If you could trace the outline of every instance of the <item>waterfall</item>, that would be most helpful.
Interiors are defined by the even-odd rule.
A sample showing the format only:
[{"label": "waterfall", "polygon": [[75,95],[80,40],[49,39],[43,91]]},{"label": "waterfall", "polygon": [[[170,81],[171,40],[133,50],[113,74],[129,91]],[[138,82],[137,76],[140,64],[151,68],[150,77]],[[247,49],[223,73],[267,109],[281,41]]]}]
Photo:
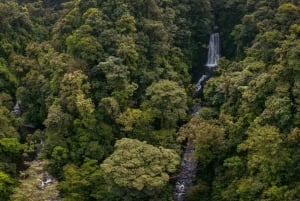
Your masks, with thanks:
[{"label": "waterfall", "polygon": [[13,108],[13,110],[11,112],[15,114],[17,117],[20,117],[22,113],[21,112],[21,108],[20,107],[21,101],[17,101]]},{"label": "waterfall", "polygon": [[198,92],[202,89],[203,82],[207,79],[208,76],[205,74],[203,75],[202,75],[200,79],[198,81],[195,87],[195,91]]},{"label": "waterfall", "polygon": [[219,33],[212,33],[210,36],[208,54],[207,61],[205,67],[205,72],[200,78],[197,83],[195,87],[195,91],[198,93],[200,92],[203,86],[205,81],[210,77],[211,71],[215,68],[213,67],[217,67],[217,63],[220,56],[219,41]]},{"label": "waterfall", "polygon": [[[198,163],[197,159],[193,157],[194,149],[195,151],[195,146],[192,144],[185,147],[180,166],[180,171],[176,178],[175,188],[174,195],[174,201],[186,201],[186,195],[187,189],[193,185],[196,179],[197,169]],[[210,37],[209,44],[208,57],[207,62],[205,66],[205,72],[200,78],[197,83],[194,90],[198,93],[201,91],[205,82],[212,74],[213,70],[217,65],[218,60],[220,56],[219,45],[219,33],[212,33]],[[202,104],[198,103],[191,108],[191,112],[192,116],[196,116],[199,112]]]},{"label": "waterfall", "polygon": [[208,67],[215,67],[217,66],[217,62],[220,56],[219,47],[219,33],[213,33],[210,35],[209,48],[208,53],[208,57],[206,65]]}]

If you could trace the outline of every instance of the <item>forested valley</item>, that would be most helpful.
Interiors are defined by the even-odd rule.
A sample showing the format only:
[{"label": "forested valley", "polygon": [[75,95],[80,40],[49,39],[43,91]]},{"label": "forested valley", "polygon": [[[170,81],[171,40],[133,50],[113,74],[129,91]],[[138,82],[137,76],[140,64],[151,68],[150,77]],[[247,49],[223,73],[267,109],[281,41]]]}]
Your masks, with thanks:
[{"label": "forested valley", "polygon": [[[180,171],[180,163],[184,147],[193,145],[195,149],[194,156],[198,163],[194,185],[187,189],[185,197],[186,201],[300,201],[300,46],[300,1],[296,0],[60,0],[0,0],[0,201],[172,201],[177,176]],[[203,71],[207,56],[209,36],[215,32],[220,33],[221,57],[214,71],[199,94],[195,93],[195,84]],[[195,104],[201,104],[201,109],[196,113],[190,113]]]}]

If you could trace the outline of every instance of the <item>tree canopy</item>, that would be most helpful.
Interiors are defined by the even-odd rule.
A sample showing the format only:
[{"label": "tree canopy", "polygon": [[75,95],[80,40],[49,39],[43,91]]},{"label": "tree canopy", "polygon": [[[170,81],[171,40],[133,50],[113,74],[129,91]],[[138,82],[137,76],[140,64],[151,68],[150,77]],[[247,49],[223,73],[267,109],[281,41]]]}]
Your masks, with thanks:
[{"label": "tree canopy", "polygon": [[[300,107],[300,61],[300,3],[295,0],[139,0],[132,1],[118,0],[71,0],[57,1],[7,0],[0,3],[0,200],[38,199],[48,199],[52,191],[59,200],[82,201],[152,200],[167,201],[172,200],[176,175],[179,171],[180,156],[186,146],[195,146],[194,158],[199,161],[195,184],[186,194],[188,200],[219,201],[259,201],[278,200],[294,201],[300,199],[298,166],[300,161],[299,143]],[[220,37],[221,57],[216,68],[209,69],[210,76],[199,95],[194,91],[196,81],[208,69],[204,66],[207,57],[209,34],[219,31]],[[30,191],[37,183],[36,176],[40,177],[45,172],[55,178],[55,183],[44,194],[39,191]],[[189,108],[198,108],[199,104],[201,109],[191,114]],[[37,164],[38,160],[43,164],[40,168]]]},{"label": "tree canopy", "polygon": [[175,172],[179,163],[180,156],[175,151],[161,147],[155,147],[146,143],[134,139],[122,138],[116,142],[114,152],[106,159],[102,162],[101,167],[104,173],[104,177],[111,185],[120,189],[120,191],[126,191],[133,201],[136,198],[142,199],[142,198],[146,199],[149,195],[157,197],[159,193],[163,193],[162,189],[166,186],[170,178],[169,174]]}]

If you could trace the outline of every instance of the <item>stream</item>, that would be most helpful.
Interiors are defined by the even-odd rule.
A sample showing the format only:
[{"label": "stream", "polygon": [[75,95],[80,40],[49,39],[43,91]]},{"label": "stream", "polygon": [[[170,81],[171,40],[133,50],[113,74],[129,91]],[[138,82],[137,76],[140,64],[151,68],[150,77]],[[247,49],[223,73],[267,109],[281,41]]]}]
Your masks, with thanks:
[{"label": "stream", "polygon": [[[24,165],[28,166],[26,170],[19,171],[20,175],[19,174],[20,179],[19,180],[20,184],[19,189],[23,189],[20,192],[31,192],[23,195],[23,200],[46,201],[60,201],[61,199],[58,190],[58,184],[56,178],[49,174],[44,168],[48,165],[48,161],[40,158],[39,156],[42,151],[44,147],[44,143],[42,139],[40,139],[40,143],[35,147],[35,151],[28,157],[23,159]],[[22,107],[21,101],[16,101],[15,105],[11,111],[17,117],[22,117]],[[38,128],[32,123],[28,123],[22,125],[26,133],[26,135],[34,132]],[[17,200],[13,197],[16,196],[19,201],[20,193],[11,194],[11,200]]]},{"label": "stream", "polygon": [[[198,164],[196,157],[194,157],[195,147],[194,145],[189,145],[184,148],[184,152],[182,156],[180,167],[180,171],[176,178],[174,194],[174,201],[187,201],[187,189],[193,185],[196,179]],[[195,91],[197,94],[201,92],[205,83],[211,75],[214,68],[217,67],[217,63],[220,56],[219,43],[219,33],[212,33],[210,36],[207,62],[205,66],[205,72],[198,81],[195,86]],[[201,104],[198,103],[191,108],[191,115],[196,116],[201,108]]]}]

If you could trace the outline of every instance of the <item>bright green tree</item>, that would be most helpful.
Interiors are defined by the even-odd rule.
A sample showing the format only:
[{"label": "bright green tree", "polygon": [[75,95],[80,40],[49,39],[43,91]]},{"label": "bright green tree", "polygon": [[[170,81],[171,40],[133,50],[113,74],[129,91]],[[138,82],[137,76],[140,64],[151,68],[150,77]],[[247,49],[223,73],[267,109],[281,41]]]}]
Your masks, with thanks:
[{"label": "bright green tree", "polygon": [[124,138],[117,141],[115,145],[115,151],[101,164],[101,168],[104,172],[104,176],[109,185],[118,189],[117,192],[124,196],[123,200],[129,200],[157,198],[160,193],[163,193],[163,190],[170,178],[170,174],[175,172],[179,163],[179,157],[177,153],[172,150],[161,147],[155,147],[139,140]]},{"label": "bright green tree", "polygon": [[0,171],[0,200],[6,201],[4,200],[9,200],[9,197],[17,183],[15,179],[14,179],[10,176],[4,172],[2,171]]},{"label": "bright green tree", "polygon": [[147,99],[145,102],[145,106],[150,108],[154,111],[155,116],[160,122],[160,128],[171,128],[176,127],[178,121],[186,118],[187,112],[186,114],[187,108],[187,95],[184,89],[175,82],[168,80],[160,80],[154,83],[147,88],[146,93]]},{"label": "bright green tree", "polygon": [[280,184],[285,175],[288,175],[288,167],[291,162],[290,154],[286,148],[284,148],[284,143],[281,135],[276,127],[265,125],[267,126],[256,126],[249,129],[248,134],[249,135],[248,139],[238,146],[239,151],[248,151],[248,170],[250,175],[259,177],[262,182],[266,185],[275,184]]}]

